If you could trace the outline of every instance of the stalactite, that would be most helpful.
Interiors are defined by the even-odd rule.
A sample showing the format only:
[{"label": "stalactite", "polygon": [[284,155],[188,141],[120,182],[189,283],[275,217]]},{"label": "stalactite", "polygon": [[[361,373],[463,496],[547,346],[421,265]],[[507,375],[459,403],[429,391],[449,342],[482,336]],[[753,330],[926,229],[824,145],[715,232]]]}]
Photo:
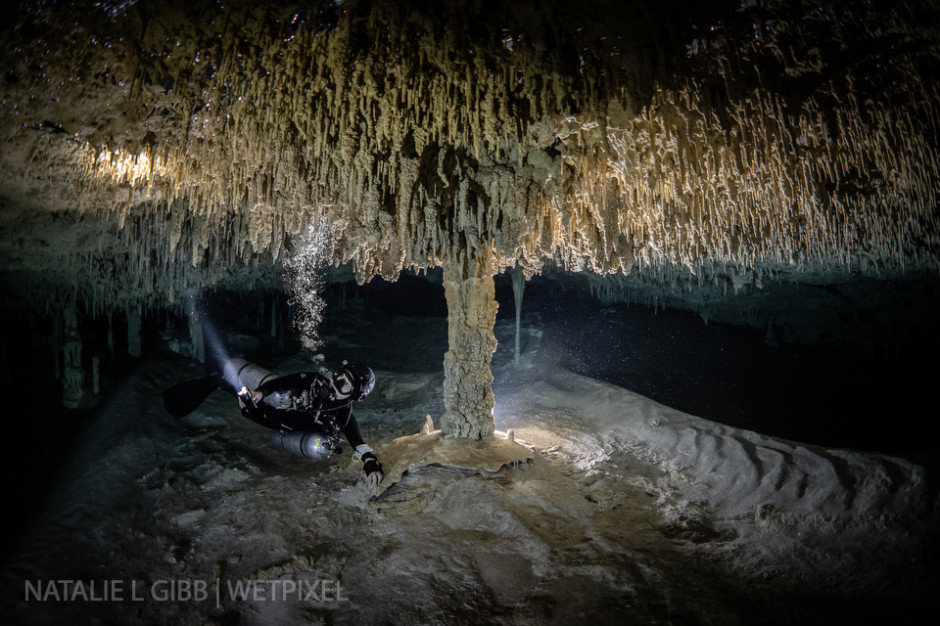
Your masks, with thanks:
[{"label": "stalactite", "polygon": [[513,290],[515,309],[515,324],[514,361],[518,364],[520,360],[520,356],[521,350],[520,346],[521,340],[521,317],[523,297],[525,282],[525,277],[522,268],[517,265],[511,271],[511,277]]},{"label": "stalactite", "polygon": [[[289,42],[267,34],[246,16],[228,15],[261,54],[234,58],[240,43],[224,40],[212,48],[212,78],[184,78],[191,68],[211,61],[200,41],[201,25],[191,23],[191,51],[173,49],[178,78],[171,95],[146,85],[145,124],[125,123],[122,140],[96,144],[94,132],[79,133],[76,142],[41,133],[24,138],[21,125],[9,138],[28,144],[34,155],[27,165],[75,186],[84,211],[118,216],[122,225],[151,202],[173,216],[154,252],[167,266],[184,238],[192,265],[237,263],[263,255],[276,259],[285,243],[324,211],[338,226],[337,259],[355,262],[363,281],[375,272],[393,278],[398,268],[439,265],[450,228],[464,228],[471,246],[481,230],[494,239],[498,252],[536,271],[545,260],[601,273],[670,264],[696,271],[711,261],[756,266],[765,263],[832,269],[862,261],[854,250],[866,249],[869,263],[879,267],[906,265],[916,258],[936,263],[936,248],[918,249],[922,241],[935,241],[938,159],[933,146],[938,131],[936,86],[918,81],[910,56],[894,59],[894,71],[916,97],[872,103],[860,97],[856,83],[832,84],[798,103],[741,79],[771,55],[795,79],[826,71],[826,55],[813,48],[801,55],[783,42],[805,38],[798,24],[776,26],[760,51],[725,34],[701,45],[689,76],[654,88],[649,102],[635,102],[618,87],[604,104],[590,101],[618,76],[599,56],[579,70],[588,91],[572,91],[572,77],[523,44],[489,50],[449,27],[423,22],[420,15],[352,4],[349,11],[364,11],[374,32],[387,32],[372,51],[354,43],[361,27],[346,19],[327,38],[305,31]],[[872,16],[875,30],[914,40],[927,36],[890,11]],[[712,102],[701,84],[718,76],[727,92],[727,103]],[[143,66],[160,57],[164,41],[146,40],[137,60]],[[108,49],[95,50],[116,73],[123,67]],[[466,195],[470,179],[488,191],[485,197]],[[88,94],[107,93],[107,85],[82,83]],[[455,190],[449,173],[456,165],[464,188]],[[232,211],[245,215],[232,238]],[[850,187],[843,182],[864,172],[865,179]],[[436,219],[445,205],[453,220]],[[522,124],[517,112],[522,104],[529,108]],[[50,207],[63,206],[42,191]]]}]

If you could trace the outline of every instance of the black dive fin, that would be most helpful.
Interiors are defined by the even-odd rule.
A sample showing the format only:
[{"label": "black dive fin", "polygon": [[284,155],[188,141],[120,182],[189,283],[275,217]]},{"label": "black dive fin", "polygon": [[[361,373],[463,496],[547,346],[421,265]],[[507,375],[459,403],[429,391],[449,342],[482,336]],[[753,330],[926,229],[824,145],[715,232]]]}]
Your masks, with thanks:
[{"label": "black dive fin", "polygon": [[220,386],[220,380],[212,375],[205,378],[178,383],[165,390],[163,394],[164,407],[174,418],[178,419],[186,416],[199,407],[212,392]]}]

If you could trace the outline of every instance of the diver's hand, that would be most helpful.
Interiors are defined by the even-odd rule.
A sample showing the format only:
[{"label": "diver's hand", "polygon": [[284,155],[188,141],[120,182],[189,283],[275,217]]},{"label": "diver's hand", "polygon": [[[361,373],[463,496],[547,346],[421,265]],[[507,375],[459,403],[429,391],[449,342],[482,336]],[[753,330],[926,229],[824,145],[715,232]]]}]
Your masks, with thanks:
[{"label": "diver's hand", "polygon": [[361,458],[363,462],[363,470],[366,476],[367,482],[370,488],[374,489],[380,484],[384,477],[381,465],[373,452],[369,451],[362,454]]},{"label": "diver's hand", "polygon": [[370,488],[374,490],[382,481],[384,477],[382,471],[375,471],[369,474],[368,474],[366,479],[368,484]]},{"label": "diver's hand", "polygon": [[249,391],[247,387],[243,386],[238,395],[241,408],[245,408],[250,405],[252,408],[256,408],[258,404],[263,400],[263,392],[259,390]]}]

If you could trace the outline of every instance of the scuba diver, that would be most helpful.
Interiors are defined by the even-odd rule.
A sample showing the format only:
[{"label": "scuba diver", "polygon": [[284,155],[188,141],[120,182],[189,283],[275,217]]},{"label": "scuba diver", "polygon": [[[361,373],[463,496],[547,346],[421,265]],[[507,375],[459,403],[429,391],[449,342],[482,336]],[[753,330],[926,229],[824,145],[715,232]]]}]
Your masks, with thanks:
[{"label": "scuba diver", "polygon": [[345,362],[329,378],[317,372],[303,372],[278,377],[263,368],[239,358],[233,358],[224,363],[221,373],[212,372],[210,376],[222,378],[219,385],[236,393],[242,415],[258,424],[272,429],[270,442],[273,447],[312,459],[327,459],[334,452],[341,452],[339,432],[343,434],[355,451],[355,457],[361,460],[368,485],[373,488],[377,487],[384,477],[381,465],[372,449],[364,442],[352,410],[352,403],[364,399],[373,389],[376,380],[370,368]]},{"label": "scuba diver", "polygon": [[237,396],[242,415],[260,425],[272,429],[270,443],[274,448],[313,459],[326,460],[334,452],[341,453],[341,432],[354,449],[354,457],[361,461],[368,485],[375,489],[384,478],[383,469],[371,447],[364,442],[352,410],[352,403],[363,400],[375,386],[375,377],[371,369],[363,365],[350,364],[346,361],[329,377],[317,372],[307,372],[278,376],[241,358],[230,358],[207,316],[202,314],[204,332],[207,377],[201,379],[179,383],[164,391],[164,407],[177,420],[192,412],[216,389],[224,388]]}]

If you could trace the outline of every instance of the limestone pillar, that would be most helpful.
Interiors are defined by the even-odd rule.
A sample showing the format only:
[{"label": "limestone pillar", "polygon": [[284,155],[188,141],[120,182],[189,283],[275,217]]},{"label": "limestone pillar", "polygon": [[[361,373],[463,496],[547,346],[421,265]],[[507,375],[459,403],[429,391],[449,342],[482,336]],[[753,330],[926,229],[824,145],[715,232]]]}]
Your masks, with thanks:
[{"label": "limestone pillar", "polygon": [[493,413],[495,403],[492,385],[491,359],[497,345],[493,330],[498,306],[495,297],[491,251],[477,252],[477,258],[461,256],[457,261],[445,264],[443,280],[448,311],[448,332],[449,348],[444,358],[445,379],[444,384],[445,414],[441,421],[443,435],[474,439],[489,439],[495,429]]},{"label": "limestone pillar", "polygon": [[62,401],[64,406],[68,408],[79,408],[83,394],[82,386],[84,376],[81,368],[82,356],[82,345],[81,338],[78,328],[78,322],[77,313],[74,306],[70,306],[64,313],[63,370],[63,380]]},{"label": "limestone pillar", "polygon": [[205,362],[206,358],[204,347],[205,346],[203,325],[199,314],[192,306],[187,309],[190,344],[190,354],[197,360],[201,362]]}]

